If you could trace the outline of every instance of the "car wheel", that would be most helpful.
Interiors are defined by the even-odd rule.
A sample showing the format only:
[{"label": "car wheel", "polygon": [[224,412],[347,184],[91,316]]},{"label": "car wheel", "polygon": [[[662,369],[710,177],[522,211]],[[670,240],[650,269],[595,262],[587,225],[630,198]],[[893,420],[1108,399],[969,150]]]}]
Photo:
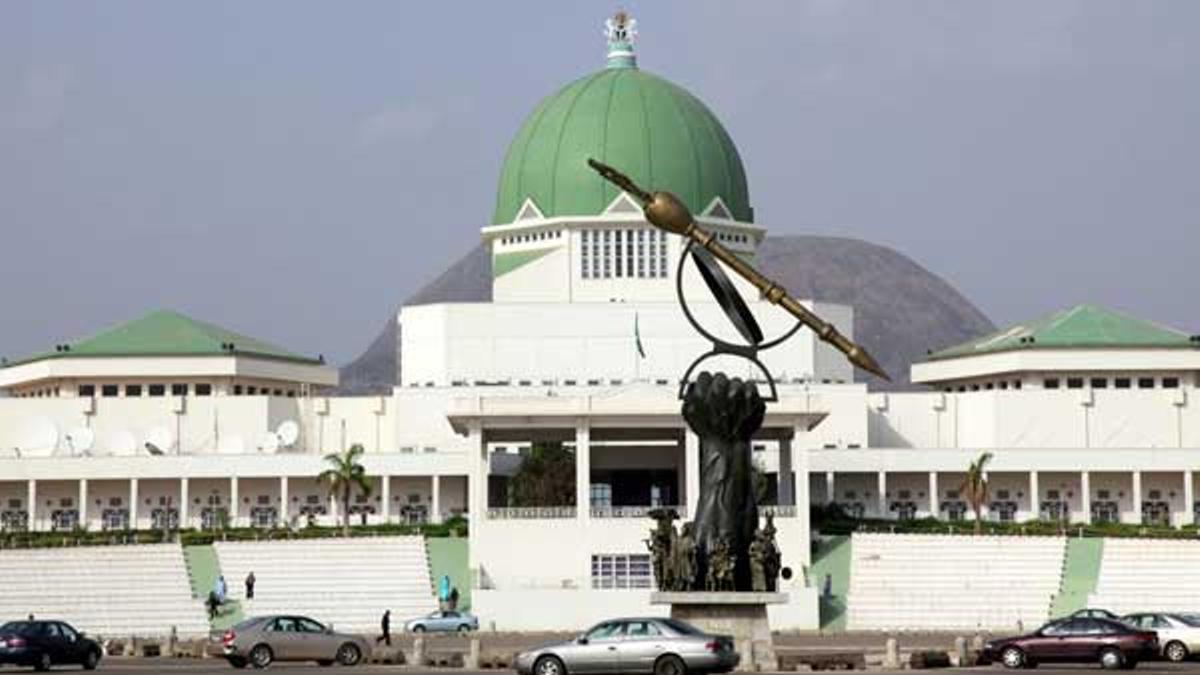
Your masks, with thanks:
[{"label": "car wheel", "polygon": [[95,670],[97,667],[100,660],[100,655],[98,651],[94,649],[89,649],[81,665],[86,670]]},{"label": "car wheel", "polygon": [[1100,665],[1105,669],[1118,669],[1122,667],[1125,661],[1124,656],[1119,649],[1108,648],[1101,651],[1099,655]]},{"label": "car wheel", "polygon": [[666,655],[661,657],[655,662],[654,671],[654,675],[686,675],[687,670],[683,661],[680,657],[673,655]]},{"label": "car wheel", "polygon": [[341,666],[355,666],[361,661],[362,653],[359,647],[351,643],[347,643],[338,648],[336,659]]},{"label": "car wheel", "polygon": [[1137,668],[1138,662],[1136,659],[1127,659],[1121,668],[1124,670],[1132,670]]},{"label": "car wheel", "polygon": [[35,670],[40,672],[49,671],[52,665],[52,661],[51,656],[47,653],[40,654],[38,659],[34,666]]},{"label": "car wheel", "polygon": [[459,633],[466,633],[470,631],[470,626],[465,624],[458,626],[457,631]]},{"label": "car wheel", "polygon": [[246,667],[247,663],[245,659],[238,657],[228,657],[227,660],[230,666],[236,669],[242,669]]},{"label": "car wheel", "polygon": [[413,632],[418,633],[422,633],[426,630],[424,626],[422,625],[417,625],[412,628]]},{"label": "car wheel", "polygon": [[1007,647],[1001,653],[1001,661],[1005,667],[1012,669],[1017,669],[1025,666],[1026,658],[1024,652],[1020,649],[1016,647]]},{"label": "car wheel", "polygon": [[1183,662],[1188,656],[1188,651],[1186,646],[1182,643],[1178,641],[1170,641],[1164,649],[1164,654],[1169,661],[1174,662]]},{"label": "car wheel", "polygon": [[553,656],[543,656],[536,661],[534,667],[534,675],[566,675],[566,670],[561,660]]},{"label": "car wheel", "polygon": [[249,662],[254,668],[259,669],[265,668],[271,664],[273,660],[273,653],[270,647],[264,644],[259,644],[252,648],[248,655]]},{"label": "car wheel", "polygon": [[333,665],[335,661],[329,660],[319,660],[316,662],[319,666],[324,667],[328,667]]}]

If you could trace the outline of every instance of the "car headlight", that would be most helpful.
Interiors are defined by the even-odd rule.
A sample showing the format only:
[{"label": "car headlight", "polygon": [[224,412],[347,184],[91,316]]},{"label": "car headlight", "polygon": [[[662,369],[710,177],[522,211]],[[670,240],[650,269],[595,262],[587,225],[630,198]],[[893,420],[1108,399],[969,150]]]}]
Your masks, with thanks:
[{"label": "car headlight", "polygon": [[985,643],[984,648],[984,649],[989,650],[991,650],[995,648],[995,643],[990,641]]}]

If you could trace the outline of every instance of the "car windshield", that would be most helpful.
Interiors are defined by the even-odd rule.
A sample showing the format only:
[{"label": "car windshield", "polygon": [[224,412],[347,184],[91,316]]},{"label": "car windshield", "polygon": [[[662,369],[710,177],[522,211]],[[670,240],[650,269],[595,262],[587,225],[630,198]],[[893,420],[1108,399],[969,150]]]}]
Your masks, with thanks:
[{"label": "car windshield", "polygon": [[258,617],[245,620],[233,626],[233,630],[238,632],[247,631],[256,625],[264,621],[263,617]]},{"label": "car windshield", "polygon": [[685,622],[675,619],[661,619],[661,622],[669,627],[674,631],[682,635],[704,635],[703,631]]}]

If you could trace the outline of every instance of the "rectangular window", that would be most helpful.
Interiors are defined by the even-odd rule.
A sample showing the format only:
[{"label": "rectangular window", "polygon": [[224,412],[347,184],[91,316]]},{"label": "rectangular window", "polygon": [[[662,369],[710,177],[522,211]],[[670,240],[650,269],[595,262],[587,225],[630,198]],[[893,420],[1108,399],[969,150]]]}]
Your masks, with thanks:
[{"label": "rectangular window", "polygon": [[626,230],[626,277],[635,277],[635,255],[634,230]]},{"label": "rectangular window", "polygon": [[668,275],[667,262],[667,254],[666,233],[662,231],[658,231],[656,232],[659,242],[658,246],[659,254],[659,266],[660,276],[665,279]]},{"label": "rectangular window", "polygon": [[1013,388],[1016,389],[1021,389],[1022,387],[1022,381],[1020,380],[1014,380],[1012,383]]},{"label": "rectangular window", "polygon": [[1114,379],[1114,387],[1118,389],[1129,389],[1131,386],[1131,382],[1130,378],[1123,378],[1119,377]]},{"label": "rectangular window", "polygon": [[1059,388],[1059,379],[1055,378],[1048,378],[1043,381],[1043,387],[1046,389],[1055,389]]},{"label": "rectangular window", "polygon": [[152,384],[148,386],[148,392],[149,396],[154,397],[160,397],[164,396],[166,390],[165,385],[161,384]]},{"label": "rectangular window", "polygon": [[119,395],[119,387],[116,385],[103,385],[101,390],[102,396],[107,397],[115,397]]},{"label": "rectangular window", "polygon": [[80,385],[78,388],[78,397],[91,397],[95,396],[95,385],[87,384],[89,385]]},{"label": "rectangular window", "polygon": [[611,267],[612,263],[612,230],[603,230],[603,253],[602,257],[603,273],[603,278],[612,278],[612,271]]},{"label": "rectangular window", "polygon": [[623,230],[615,230],[613,234],[615,242],[615,278],[623,278],[623,240]]},{"label": "rectangular window", "polygon": [[646,230],[637,230],[637,276],[640,278],[646,278],[646,245],[645,240]]},{"label": "rectangular window", "polygon": [[1154,378],[1138,378],[1138,388],[1145,389],[1149,389],[1154,388],[1155,382]]},{"label": "rectangular window", "polygon": [[598,589],[650,589],[653,581],[649,554],[602,554],[592,556],[592,587]]},{"label": "rectangular window", "polygon": [[1100,389],[1107,388],[1108,384],[1107,378],[1092,378],[1090,382],[1092,389]]},{"label": "rectangular window", "polygon": [[142,389],[141,385],[134,384],[130,384],[125,386],[125,397],[140,397],[142,394]]},{"label": "rectangular window", "polygon": [[239,396],[243,394],[243,386],[239,384],[238,385],[234,385],[233,389],[233,393],[235,396]]},{"label": "rectangular window", "polygon": [[195,396],[210,396],[212,393],[212,385],[207,383],[199,383],[195,385]]},{"label": "rectangular window", "polygon": [[586,230],[581,232],[581,277],[585,279],[589,278],[589,265],[590,263],[588,254],[589,242],[589,237],[590,231]]},{"label": "rectangular window", "polygon": [[1067,378],[1067,388],[1072,389],[1079,389],[1083,387],[1083,378]]},{"label": "rectangular window", "polygon": [[258,392],[257,387],[253,386],[248,386],[247,389],[247,394],[251,396],[257,395]]},{"label": "rectangular window", "polygon": [[1174,389],[1179,387],[1179,379],[1176,377],[1164,377],[1162,380],[1162,388]]}]

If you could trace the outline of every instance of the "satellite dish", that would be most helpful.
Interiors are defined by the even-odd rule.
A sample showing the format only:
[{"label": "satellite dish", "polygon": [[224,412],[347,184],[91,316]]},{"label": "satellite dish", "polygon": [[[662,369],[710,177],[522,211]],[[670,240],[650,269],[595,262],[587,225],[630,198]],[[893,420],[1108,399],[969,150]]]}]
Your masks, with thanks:
[{"label": "satellite dish", "polygon": [[270,454],[274,454],[279,450],[280,444],[280,438],[275,432],[266,432],[261,438],[258,447],[259,450]]},{"label": "satellite dish", "polygon": [[[171,449],[174,443],[174,435],[170,430],[165,427],[156,427],[150,431],[146,439],[146,444],[147,450],[154,454],[164,454]],[[150,450],[152,446],[159,451],[157,452]]]},{"label": "satellite dish", "polygon": [[19,446],[25,456],[50,456],[58,445],[59,433],[52,421],[43,417],[38,417],[31,420],[26,427],[22,442]]},{"label": "satellite dish", "polygon": [[283,447],[290,448],[298,441],[300,430],[299,425],[293,420],[287,420],[280,424],[276,431],[280,443]]},{"label": "satellite dish", "polygon": [[95,433],[89,428],[85,427],[82,427],[71,430],[66,436],[66,441],[73,454],[88,454],[92,450],[95,440]]},{"label": "satellite dish", "polygon": [[110,440],[111,450],[113,455],[124,456],[131,456],[136,454],[137,442],[134,434],[126,430],[122,430],[115,433]]},{"label": "satellite dish", "polygon": [[226,454],[239,454],[245,452],[245,442],[242,436],[232,435],[223,440],[223,452]]}]

